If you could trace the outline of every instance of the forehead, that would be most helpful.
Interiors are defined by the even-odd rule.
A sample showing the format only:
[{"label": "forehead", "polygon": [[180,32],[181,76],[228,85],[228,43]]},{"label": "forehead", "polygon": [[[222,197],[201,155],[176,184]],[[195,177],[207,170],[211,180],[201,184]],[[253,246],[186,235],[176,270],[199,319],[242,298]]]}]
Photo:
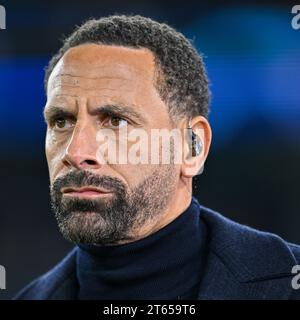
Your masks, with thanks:
[{"label": "forehead", "polygon": [[156,69],[154,54],[149,49],[135,49],[118,46],[91,44],[85,44],[69,49],[60,60],[55,67],[49,78],[47,93],[47,102],[45,108],[46,110],[50,106],[58,106],[61,108],[66,108],[72,112],[77,113],[81,110],[91,111],[95,108],[106,105],[125,106],[129,106],[134,107],[136,112],[144,114],[148,123],[158,123],[158,121],[169,121],[169,113],[167,105],[162,99],[155,85]]},{"label": "forehead", "polygon": [[85,44],[69,49],[56,65],[50,76],[48,86],[48,94],[53,90],[59,87],[65,86],[90,89],[94,86],[103,87],[110,87],[110,85],[117,85],[122,86],[129,82],[132,85],[142,84],[146,85],[153,84],[154,80],[155,68],[154,56],[150,50],[144,49],[135,49],[119,46],[91,44]]}]

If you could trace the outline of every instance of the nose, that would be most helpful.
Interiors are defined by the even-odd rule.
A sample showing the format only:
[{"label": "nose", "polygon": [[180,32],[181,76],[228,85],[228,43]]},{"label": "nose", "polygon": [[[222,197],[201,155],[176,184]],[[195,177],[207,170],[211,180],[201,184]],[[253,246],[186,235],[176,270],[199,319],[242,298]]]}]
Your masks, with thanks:
[{"label": "nose", "polygon": [[96,134],[91,125],[87,124],[81,124],[77,122],[65,151],[62,161],[67,166],[71,166],[77,169],[85,170],[90,169],[98,169],[103,165],[97,160],[96,153],[97,155]]}]

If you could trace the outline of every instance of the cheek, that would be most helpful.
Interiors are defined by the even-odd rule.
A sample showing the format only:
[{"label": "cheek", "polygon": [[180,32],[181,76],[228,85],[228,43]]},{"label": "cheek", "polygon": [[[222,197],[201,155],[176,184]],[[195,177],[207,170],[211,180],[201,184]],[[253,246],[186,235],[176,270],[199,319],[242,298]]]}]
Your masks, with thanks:
[{"label": "cheek", "polygon": [[51,160],[54,147],[54,145],[52,137],[50,135],[49,131],[47,131],[45,142],[45,149],[46,157],[49,165],[50,160]]},{"label": "cheek", "polygon": [[142,164],[137,165],[131,164],[116,164],[114,165],[109,165],[109,167],[121,177],[124,182],[125,180],[130,190],[134,189],[136,187],[142,182],[146,179],[145,178],[151,175],[157,166],[153,165],[154,166]]},{"label": "cheek", "polygon": [[53,180],[58,173],[60,169],[61,166],[62,168],[62,160],[64,153],[64,144],[60,142],[61,143],[59,143],[51,132],[47,131],[46,139],[45,144],[45,152],[49,170],[50,180],[53,181]]}]

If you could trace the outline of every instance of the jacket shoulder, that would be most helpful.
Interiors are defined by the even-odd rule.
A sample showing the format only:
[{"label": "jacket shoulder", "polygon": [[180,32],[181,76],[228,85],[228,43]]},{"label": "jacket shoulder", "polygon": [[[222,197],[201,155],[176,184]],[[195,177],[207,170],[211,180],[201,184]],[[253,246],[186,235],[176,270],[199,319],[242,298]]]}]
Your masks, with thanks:
[{"label": "jacket shoulder", "polygon": [[300,299],[300,290],[295,290],[293,286],[293,282],[295,275],[292,270],[294,266],[299,264],[300,258],[300,249],[299,245],[289,243],[277,235],[272,233],[260,231],[242,224],[237,223],[210,209],[199,204],[200,212],[200,217],[206,225],[208,237],[207,239],[208,255],[205,274],[202,280],[202,285],[197,299],[237,299],[274,300]]},{"label": "jacket shoulder", "polygon": [[209,243],[210,248],[226,265],[237,278],[243,282],[253,281],[292,276],[292,269],[300,260],[300,246],[298,245],[289,243],[277,235],[272,233],[262,231],[237,223],[210,209],[201,205],[201,217],[208,227],[210,236]]},{"label": "jacket shoulder", "polygon": [[296,259],[299,264],[300,264],[300,246],[296,244],[292,243],[288,243],[288,244]]},{"label": "jacket shoulder", "polygon": [[76,291],[76,276],[75,272],[76,258],[76,248],[75,248],[67,254],[67,256],[54,267],[46,273],[37,278],[30,283],[17,294],[12,300],[57,300],[69,298],[72,299]]}]

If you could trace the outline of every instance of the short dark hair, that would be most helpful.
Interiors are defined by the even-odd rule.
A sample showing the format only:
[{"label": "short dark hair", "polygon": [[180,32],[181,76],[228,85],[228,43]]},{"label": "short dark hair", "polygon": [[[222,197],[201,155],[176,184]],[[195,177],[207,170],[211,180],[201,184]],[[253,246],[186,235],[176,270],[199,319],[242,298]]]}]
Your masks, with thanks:
[{"label": "short dark hair", "polygon": [[156,76],[155,85],[163,101],[167,104],[171,119],[177,119],[185,116],[192,117],[199,115],[208,117],[209,109],[210,92],[208,86],[208,81],[202,57],[198,54],[196,50],[188,39],[171,27],[164,23],[160,23],[148,18],[137,15],[130,16],[124,15],[112,15],[112,16],[89,20],[77,27],[71,35],[64,40],[63,45],[58,52],[51,59],[46,69],[45,80],[45,88],[46,92],[49,77],[55,66],[68,49],[86,43],[92,43],[110,45],[117,45],[135,48],[148,48],[154,55],[157,72]]}]

